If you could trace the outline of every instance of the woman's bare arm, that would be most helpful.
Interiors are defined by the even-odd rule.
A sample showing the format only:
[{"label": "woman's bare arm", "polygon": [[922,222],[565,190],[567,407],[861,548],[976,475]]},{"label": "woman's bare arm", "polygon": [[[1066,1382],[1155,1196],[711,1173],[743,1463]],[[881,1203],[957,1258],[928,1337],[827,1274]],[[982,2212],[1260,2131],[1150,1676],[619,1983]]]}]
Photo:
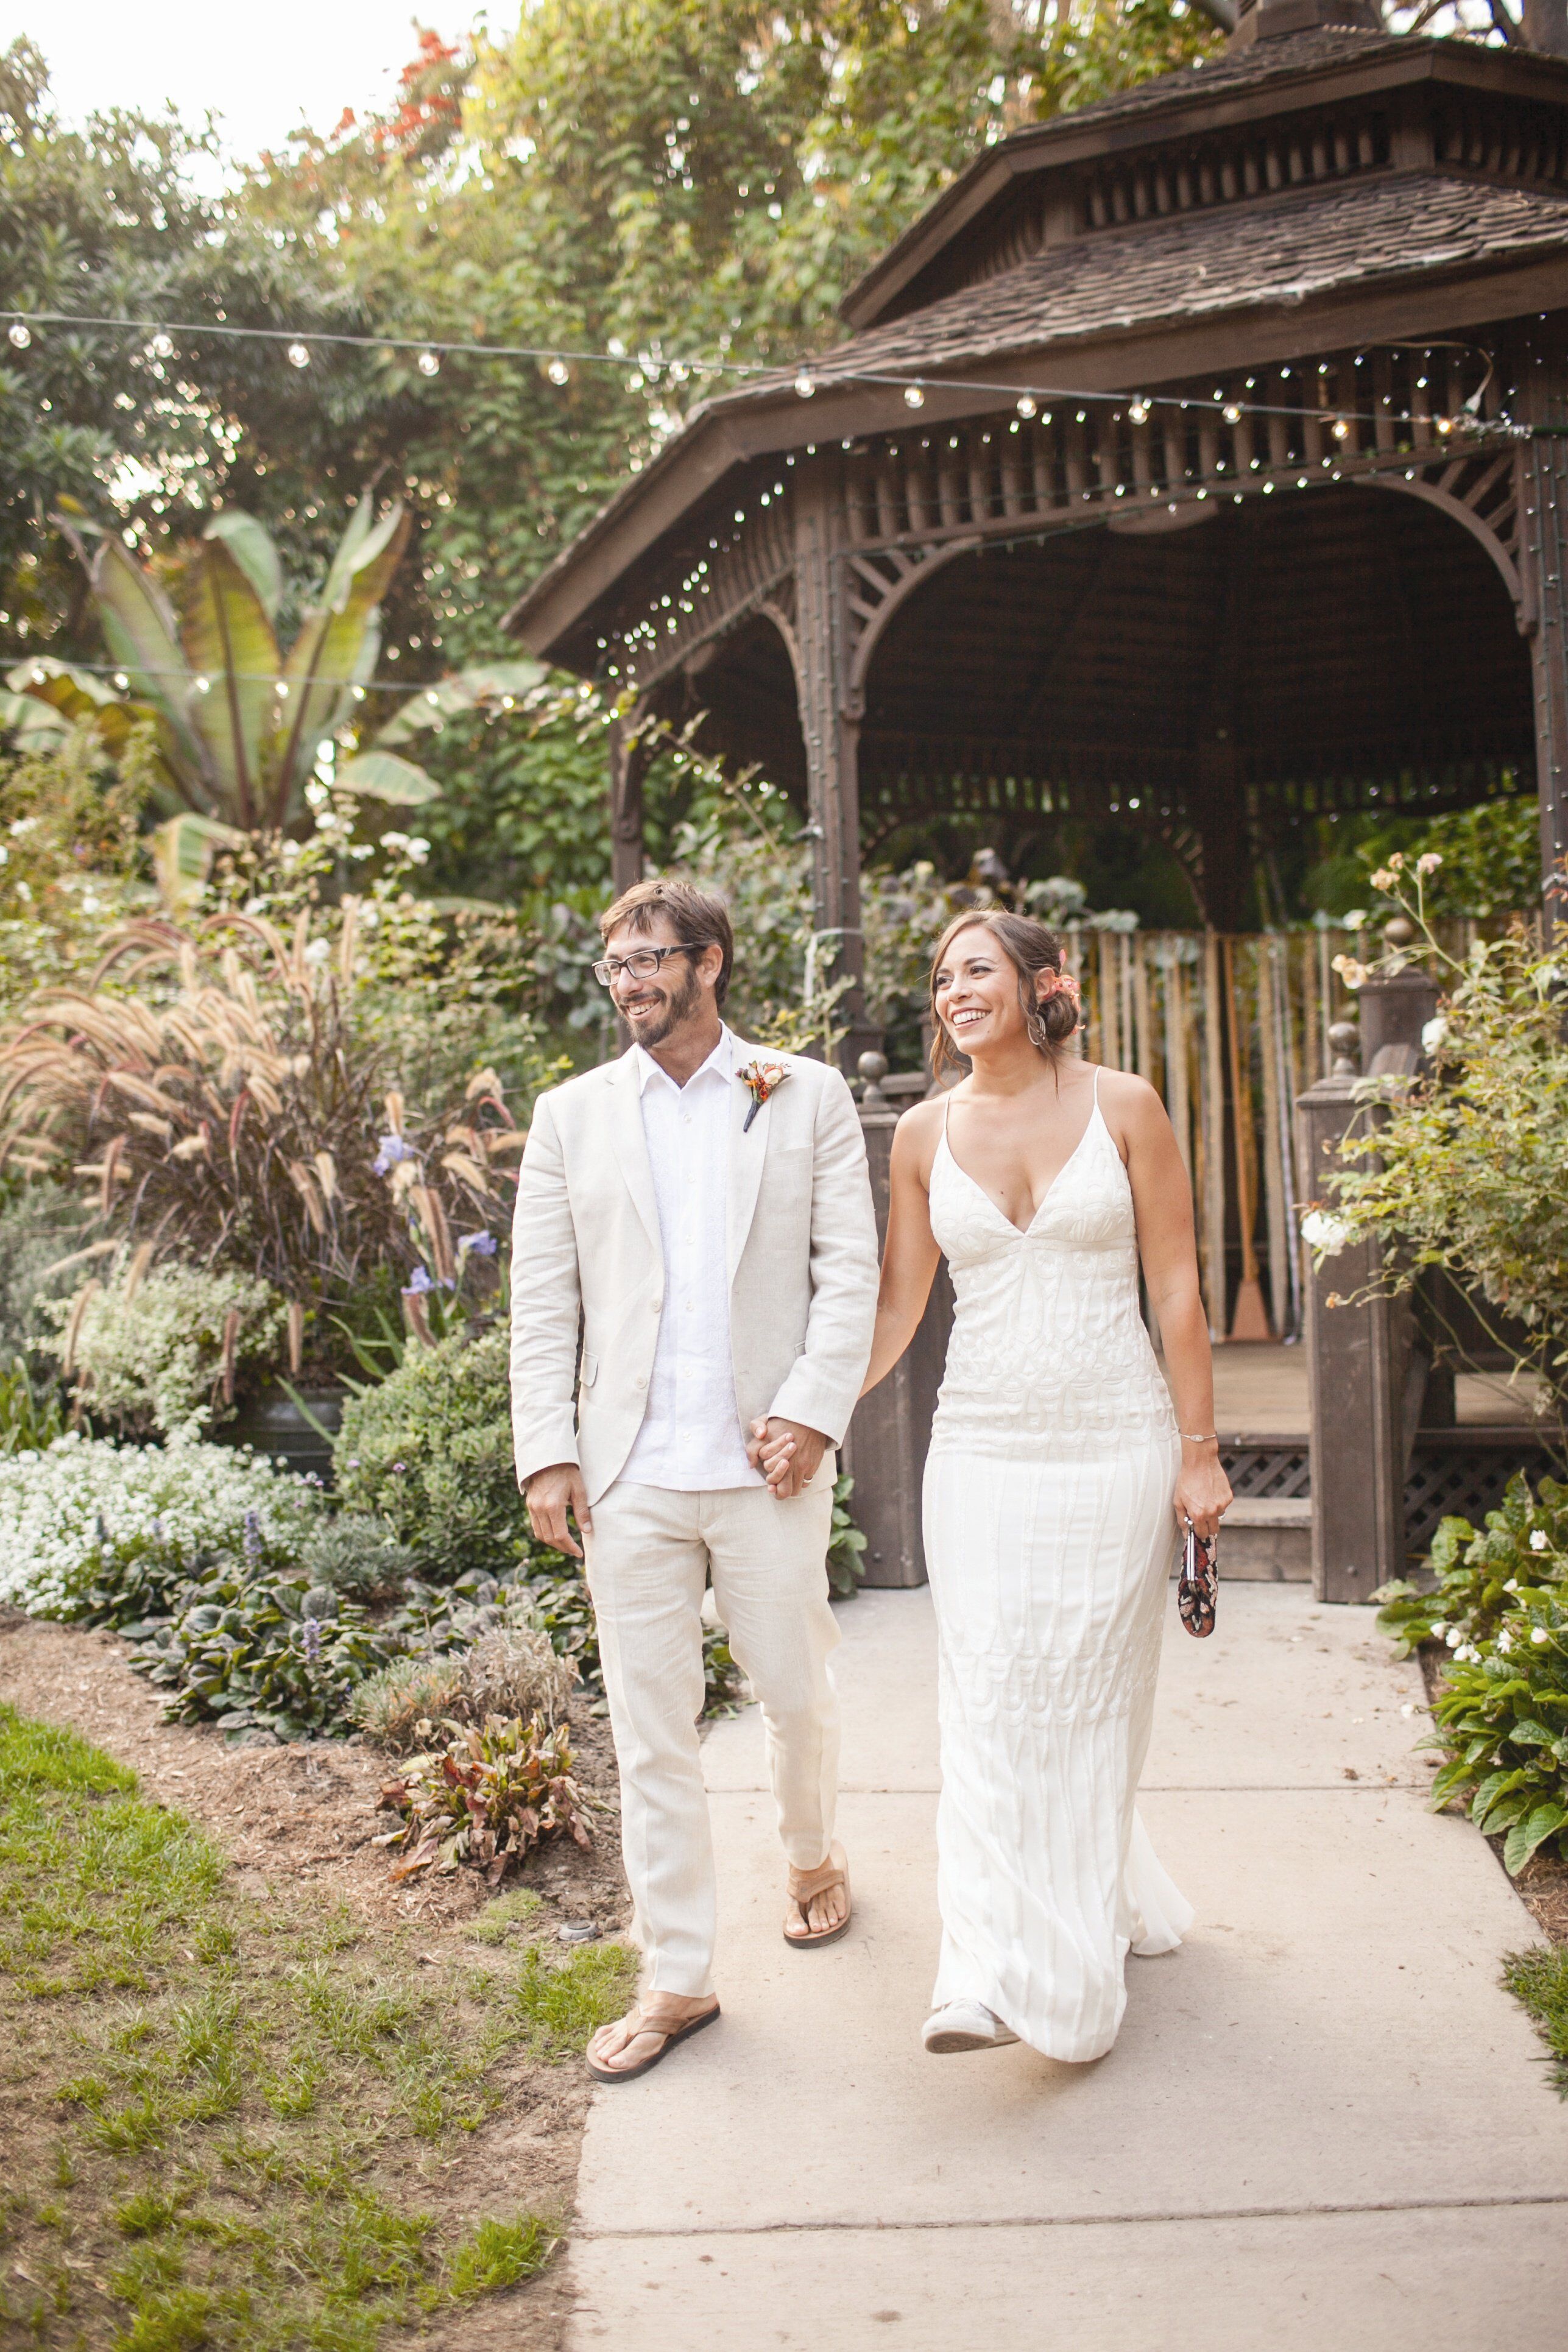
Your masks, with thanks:
[{"label": "woman's bare arm", "polygon": [[1135,1213],[1140,1255],[1151,1303],[1157,1318],[1183,1446],[1175,1501],[1178,1515],[1190,1518],[1200,1534],[1213,1535],[1232,1494],[1220,1463],[1215,1426],[1212,1353],[1200,1288],[1191,1188],[1165,1108],[1151,1086],[1126,1074],[1105,1073],[1101,1093],[1123,1143]]},{"label": "woman's bare arm", "polygon": [[931,1166],[940,1129],[941,1104],[921,1104],[905,1113],[894,1133],[890,1161],[889,1208],[870,1360],[861,1393],[870,1391],[890,1371],[910,1345],[924,1311],[941,1255],[931,1227],[928,1192]]}]

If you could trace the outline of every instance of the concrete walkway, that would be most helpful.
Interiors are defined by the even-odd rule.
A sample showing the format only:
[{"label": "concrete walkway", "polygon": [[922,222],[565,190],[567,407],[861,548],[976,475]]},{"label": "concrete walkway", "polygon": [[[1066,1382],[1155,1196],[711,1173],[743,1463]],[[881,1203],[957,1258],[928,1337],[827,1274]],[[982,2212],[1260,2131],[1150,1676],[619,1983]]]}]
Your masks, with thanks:
[{"label": "concrete walkway", "polygon": [[1188,1640],[1171,1611],[1158,1722],[1142,1804],[1158,1850],[1199,1914],[1180,1955],[1130,1964],[1130,2011],[1114,2052],[1079,2069],[1019,2049],[934,2060],[918,2043],[933,1969],[934,1654],[926,1593],[868,1593],[844,1607],[840,1676],[847,1718],[842,1820],[858,1906],[853,1937],[821,1954],[790,1954],[781,1940],[781,1873],[754,1710],[713,1730],[705,1749],[721,1860],[722,2022],[638,2085],[597,2093],[586,2137],[572,2263],[573,2352],[761,2352],[761,2347],[976,2352],[1485,2352],[1507,2343],[1568,2343],[1568,2108],[1551,2092],[1530,2021],[1497,1984],[1500,1957],[1535,1934],[1489,1851],[1464,1822],[1426,1811],[1420,1678],[1372,1632],[1371,1612],[1320,1607],[1298,1586],[1230,1586],[1211,1643]]}]

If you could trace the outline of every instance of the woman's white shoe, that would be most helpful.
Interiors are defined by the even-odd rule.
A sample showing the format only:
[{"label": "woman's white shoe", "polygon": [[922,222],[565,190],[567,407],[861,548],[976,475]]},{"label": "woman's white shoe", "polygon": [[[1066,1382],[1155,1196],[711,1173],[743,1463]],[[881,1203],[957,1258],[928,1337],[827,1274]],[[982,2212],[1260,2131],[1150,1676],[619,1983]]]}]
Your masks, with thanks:
[{"label": "woman's white shoe", "polygon": [[1018,2042],[1017,2035],[984,2006],[973,2000],[960,2000],[946,2004],[929,2017],[921,2032],[925,2049],[935,2055],[1000,2047]]}]

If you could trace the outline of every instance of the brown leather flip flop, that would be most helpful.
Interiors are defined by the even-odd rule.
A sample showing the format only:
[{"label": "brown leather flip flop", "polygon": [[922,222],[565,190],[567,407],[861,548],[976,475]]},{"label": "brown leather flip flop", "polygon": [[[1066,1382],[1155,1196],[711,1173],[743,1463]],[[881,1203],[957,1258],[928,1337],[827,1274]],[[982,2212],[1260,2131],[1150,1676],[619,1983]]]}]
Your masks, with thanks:
[{"label": "brown leather flip flop", "polygon": [[597,2064],[590,2058],[585,2061],[590,2074],[597,2081],[608,2084],[617,2084],[634,2081],[659,2064],[678,2044],[712,2022],[721,2014],[717,2002],[713,2008],[667,2032],[649,2021],[641,2023],[637,2031],[666,2034],[662,2045],[654,2054],[630,2069],[607,2068]]},{"label": "brown leather flip flop", "polygon": [[809,1921],[809,1905],[820,1895],[842,1886],[848,1908],[845,1918],[835,1927],[800,1936],[791,1934],[786,1927],[782,1931],[786,1944],[796,1949],[818,1948],[837,1941],[847,1934],[853,1922],[853,1908],[848,1878],[847,1859],[843,1859],[843,1848],[836,1843],[830,1850],[830,1860],[835,1853],[842,1859],[831,1869],[826,1864],[817,1872],[801,1874],[816,1881],[805,1895],[790,1896],[803,1921]]}]

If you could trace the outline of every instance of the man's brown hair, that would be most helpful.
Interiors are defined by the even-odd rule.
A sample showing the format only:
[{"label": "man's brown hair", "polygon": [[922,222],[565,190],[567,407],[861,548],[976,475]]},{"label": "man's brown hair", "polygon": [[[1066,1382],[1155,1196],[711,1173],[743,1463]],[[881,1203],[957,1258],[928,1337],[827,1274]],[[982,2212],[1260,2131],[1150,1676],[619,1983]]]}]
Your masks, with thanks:
[{"label": "man's brown hair", "polygon": [[679,879],[656,877],[636,884],[619,896],[599,919],[600,931],[606,943],[616,930],[625,928],[646,934],[651,931],[659,914],[667,914],[683,943],[699,947],[718,944],[723,959],[715,991],[717,1007],[723,1008],[733,962],[734,946],[731,921],[725,899]]}]

